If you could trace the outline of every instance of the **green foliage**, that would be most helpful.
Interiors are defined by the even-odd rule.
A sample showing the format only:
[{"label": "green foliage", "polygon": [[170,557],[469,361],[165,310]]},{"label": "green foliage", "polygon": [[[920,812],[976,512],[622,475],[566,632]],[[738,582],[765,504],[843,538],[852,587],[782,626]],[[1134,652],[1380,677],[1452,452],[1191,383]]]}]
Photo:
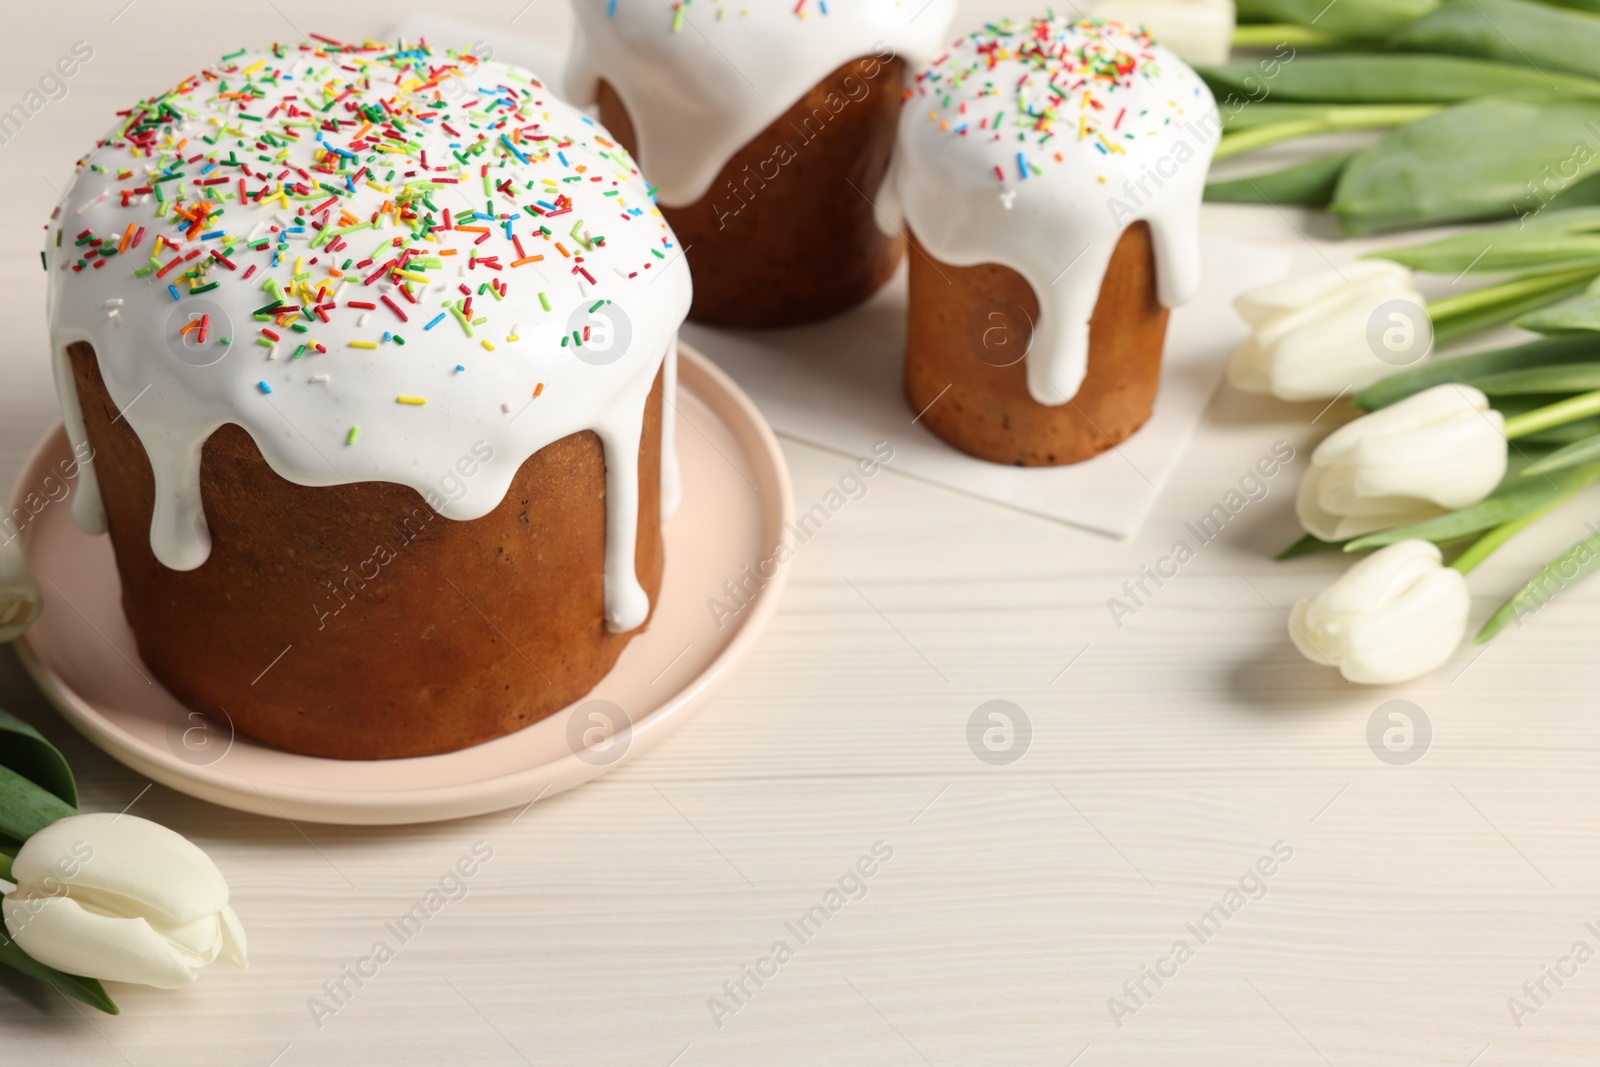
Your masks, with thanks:
[{"label": "green foliage", "polygon": [[1209,183],[1205,189],[1205,200],[1215,202],[1254,203],[1281,205],[1288,204],[1324,206],[1331,202],[1338,179],[1353,153],[1347,152],[1325,156],[1268,173],[1237,180]]},{"label": "green foliage", "polygon": [[1600,99],[1484,99],[1457,105],[1397,129],[1378,144],[1355,154],[1342,174],[1331,207],[1347,234],[1367,234],[1417,225],[1493,219],[1538,209],[1543,203],[1530,189],[1545,178],[1544,168],[1559,169],[1566,180],[1575,181],[1600,171],[1600,152],[1574,150],[1589,143],[1600,120]]}]

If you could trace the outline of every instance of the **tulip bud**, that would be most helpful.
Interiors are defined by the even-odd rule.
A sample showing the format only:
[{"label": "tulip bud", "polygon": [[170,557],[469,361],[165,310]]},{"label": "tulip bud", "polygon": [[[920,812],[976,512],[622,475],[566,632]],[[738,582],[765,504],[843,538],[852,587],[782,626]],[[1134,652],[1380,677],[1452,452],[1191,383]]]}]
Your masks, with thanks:
[{"label": "tulip bud", "polygon": [[1470,386],[1447,382],[1348,423],[1330,435],[1314,451],[1299,490],[1295,511],[1306,530],[1322,540],[1340,541],[1374,531],[1415,522],[1476,503],[1493,491],[1505,475],[1508,460],[1503,415],[1491,409],[1483,392]]},{"label": "tulip bud", "polygon": [[12,641],[21,636],[38,617],[42,609],[42,600],[39,588],[30,570],[19,538],[13,534],[7,540],[4,528],[0,526],[0,643]]},{"label": "tulip bud", "polygon": [[1160,45],[1164,45],[1189,63],[1218,64],[1226,62],[1229,58],[1235,20],[1234,0],[1098,0],[1089,6],[1093,18],[1118,21],[1129,26],[1143,26]]},{"label": "tulip bud", "polygon": [[135,816],[97,813],[62,818],[24,842],[11,867],[17,889],[0,900],[0,909],[10,936],[31,958],[69,974],[173,989],[193,983],[200,967],[220,959],[242,969],[246,964],[246,936],[228,903],[229,889],[220,871],[202,850],[174,831]]},{"label": "tulip bud", "polygon": [[1254,329],[1253,336],[1235,352],[1228,366],[1229,381],[1237,388],[1293,401],[1334,398],[1347,390],[1358,390],[1425,356],[1433,341],[1423,299],[1414,287],[1409,269],[1385,260],[1363,260],[1335,269],[1290,279],[1247,292],[1236,299],[1234,308]]},{"label": "tulip bud", "polygon": [[1337,667],[1348,681],[1366,684],[1386,684],[1417,678],[1445,663],[1460,642],[1466,628],[1471,599],[1462,573],[1443,566],[1440,549],[1429,541],[1409,540],[1390,545],[1362,560],[1313,600],[1299,600],[1290,616],[1289,635],[1298,649],[1313,662]]}]

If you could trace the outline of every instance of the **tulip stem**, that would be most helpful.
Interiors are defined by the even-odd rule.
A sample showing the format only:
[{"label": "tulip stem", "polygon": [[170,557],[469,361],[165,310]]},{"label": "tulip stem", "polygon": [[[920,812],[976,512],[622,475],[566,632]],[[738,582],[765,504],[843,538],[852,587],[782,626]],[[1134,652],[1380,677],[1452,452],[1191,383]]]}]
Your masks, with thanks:
[{"label": "tulip stem", "polygon": [[1449,565],[1465,576],[1522,530],[1570,498],[1576,491],[1559,497],[1543,507],[1493,528],[1475,541]]},{"label": "tulip stem", "polygon": [[12,863],[15,858],[15,853],[6,849],[0,849],[0,879],[7,881],[14,881],[12,878]]},{"label": "tulip stem", "polygon": [[1282,44],[1304,47],[1328,46],[1339,43],[1340,39],[1334,35],[1307,27],[1289,24],[1264,23],[1239,25],[1233,31],[1232,46],[1238,48],[1269,48]]},{"label": "tulip stem", "polygon": [[1568,423],[1600,413],[1600,389],[1567,398],[1549,405],[1507,418],[1504,425],[1506,440],[1512,440]]},{"label": "tulip stem", "polygon": [[1546,305],[1583,288],[1600,273],[1600,264],[1557,272],[1526,275],[1431,302],[1425,308],[1433,324],[1436,345],[1483,327],[1494,324]]},{"label": "tulip stem", "polygon": [[1283,140],[1323,133],[1405,125],[1438,112],[1442,105],[1379,105],[1332,105],[1314,117],[1271,123],[1225,135],[1215,151],[1214,159],[1222,160]]}]

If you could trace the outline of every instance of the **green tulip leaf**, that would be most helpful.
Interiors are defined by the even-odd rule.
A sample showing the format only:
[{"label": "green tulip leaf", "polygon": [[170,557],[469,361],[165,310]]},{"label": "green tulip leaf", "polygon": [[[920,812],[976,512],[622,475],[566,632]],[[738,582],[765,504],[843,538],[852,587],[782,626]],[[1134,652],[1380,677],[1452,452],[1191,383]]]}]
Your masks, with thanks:
[{"label": "green tulip leaf", "polygon": [[[31,725],[0,710],[0,835],[21,842],[57,820],[77,813],[78,796],[75,781],[64,756]],[[61,992],[109,1014],[118,1014],[118,1009],[99,981],[62,973],[29,957],[7,934],[0,932],[0,964],[44,981]],[[0,878],[11,880],[15,850],[0,848]]]},{"label": "green tulip leaf", "polygon": [[1458,297],[1444,299],[1427,306],[1433,324],[1434,345],[1442,345],[1492,327],[1505,324],[1585,290],[1600,272],[1600,263],[1590,263],[1581,267],[1559,272],[1527,275],[1475,290]]},{"label": "green tulip leaf", "polygon": [[1219,109],[1225,132],[1231,133],[1260,127],[1315,120],[1320,122],[1329,110],[1327,104],[1304,104],[1259,102],[1232,108],[1226,98],[1220,98]]},{"label": "green tulip leaf", "polygon": [[1334,542],[1324,541],[1308,533],[1274,556],[1274,560],[1283,561],[1320,552],[1339,548],[1344,542]]},{"label": "green tulip leaf", "polygon": [[1216,202],[1325,206],[1330,203],[1339,177],[1354,152],[1333,154],[1253,177],[1210,183],[1205,188],[1204,200]]},{"label": "green tulip leaf", "polygon": [[1518,0],[1452,0],[1406,25],[1389,42],[1400,51],[1438,52],[1491,59],[1547,71],[1566,71],[1578,74],[1600,75],[1600,20],[1589,14]]},{"label": "green tulip leaf", "polygon": [[1387,38],[1436,7],[1439,0],[1344,0],[1331,4],[1324,0],[1237,0],[1236,9],[1239,22],[1271,22],[1313,27],[1330,35],[1361,40],[1378,40]]},{"label": "green tulip leaf", "polygon": [[1558,211],[1574,208],[1600,205],[1600,175],[1594,175],[1565,186],[1543,205],[1545,211]]},{"label": "green tulip leaf", "polygon": [[[1517,444],[1510,454],[1514,457],[1527,451],[1530,446],[1540,449],[1564,446],[1600,433],[1600,416],[1589,416],[1562,422],[1548,428],[1526,433],[1517,439]],[[1492,407],[1500,412],[1509,421],[1515,417],[1551,405],[1568,398],[1569,394],[1523,394],[1496,397],[1492,401]]]},{"label": "green tulip leaf", "polygon": [[1585,463],[1600,461],[1600,434],[1593,434],[1555,451],[1531,464],[1521,472],[1521,478],[1547,474]]},{"label": "green tulip leaf", "polygon": [[0,766],[6,767],[52,793],[74,809],[79,802],[75,780],[65,757],[31,725],[0,709]]},{"label": "green tulip leaf", "polygon": [[62,818],[77,814],[77,808],[62,801],[59,797],[4,766],[0,766],[0,836],[22,843],[36,833]]},{"label": "green tulip leaf", "polygon": [[1348,234],[1358,235],[1427,224],[1490,219],[1525,214],[1544,205],[1536,189],[1554,173],[1566,185],[1600,171],[1600,153],[1588,147],[1600,128],[1600,100],[1548,99],[1486,99],[1459,104],[1401,127],[1377,144],[1357,153],[1342,173],[1331,208]]},{"label": "green tulip leaf", "polygon": [[1544,507],[1525,514],[1516,519],[1492,528],[1478,537],[1450,563],[1450,567],[1465,575],[1469,573],[1523,530],[1566,501],[1572,494],[1549,501]]},{"label": "green tulip leaf", "polygon": [[1527,435],[1519,440],[1519,444],[1526,445],[1531,444],[1561,446],[1577,442],[1600,433],[1600,417],[1591,417]]},{"label": "green tulip leaf", "polygon": [[1475,643],[1482,644],[1490,640],[1508,624],[1538,610],[1553,597],[1589,575],[1600,565],[1600,533],[1579,542],[1545,566],[1525,585],[1494,612],[1475,637]]},{"label": "green tulip leaf", "polygon": [[1219,101],[1233,94],[1253,101],[1265,97],[1276,102],[1356,104],[1399,103],[1448,103],[1488,96],[1522,94],[1547,95],[1556,91],[1575,94],[1600,94],[1600,80],[1562,73],[1543,74],[1526,66],[1452,55],[1344,54],[1297,56],[1291,61],[1281,62],[1270,75],[1255,61],[1196,67]]},{"label": "green tulip leaf", "polygon": [[10,937],[0,932],[0,963],[25,974],[43,980],[64,994],[112,1015],[119,1014],[119,1009],[98,980],[66,974],[39,962],[26,954]]},{"label": "green tulip leaf", "polygon": [[1466,379],[1466,383],[1479,389],[1489,396],[1590,392],[1600,388],[1600,362],[1538,367],[1502,372]]},{"label": "green tulip leaf", "polygon": [[1536,270],[1554,272],[1600,261],[1600,208],[1578,207],[1565,210],[1546,210],[1505,225],[1420,244],[1384,250],[1370,256],[1402,264],[1412,270],[1461,276],[1470,273],[1504,273]]},{"label": "green tulip leaf", "polygon": [[1581,297],[1538,310],[1516,319],[1514,324],[1521,328],[1546,335],[1553,336],[1600,332],[1600,295],[1592,284]]},{"label": "green tulip leaf", "polygon": [[[1500,411],[1507,419],[1533,411],[1564,399],[1566,394],[1514,394],[1495,397],[1491,405],[1494,409]],[[1595,352],[1590,359],[1600,358],[1600,352]]]},{"label": "green tulip leaf", "polygon": [[1600,477],[1600,464],[1590,464],[1566,470],[1537,480],[1521,481],[1502,487],[1478,503],[1440,516],[1359,537],[1345,544],[1344,550],[1348,552],[1380,547],[1406,540],[1417,539],[1445,543],[1507,523],[1545,507]]},{"label": "green tulip leaf", "polygon": [[1600,338],[1581,335],[1576,337],[1544,339],[1517,346],[1426,362],[1391,375],[1357,393],[1353,401],[1357,407],[1367,411],[1380,409],[1439,384],[1462,381],[1505,371],[1550,365],[1600,361]]}]

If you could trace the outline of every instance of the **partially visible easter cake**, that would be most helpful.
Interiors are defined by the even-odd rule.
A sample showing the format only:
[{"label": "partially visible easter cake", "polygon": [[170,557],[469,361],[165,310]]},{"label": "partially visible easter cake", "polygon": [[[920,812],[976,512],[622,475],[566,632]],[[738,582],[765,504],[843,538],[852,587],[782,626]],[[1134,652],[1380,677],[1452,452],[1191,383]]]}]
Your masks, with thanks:
[{"label": "partially visible easter cake", "polygon": [[581,105],[598,103],[601,121],[637,156],[670,224],[682,240],[696,281],[691,320],[729,326],[764,327],[808,322],[830,316],[868,299],[891,276],[904,250],[900,235],[880,230],[872,211],[893,147],[900,101],[910,73],[936,56],[955,10],[955,0],[590,0],[576,0],[577,29],[567,79],[569,97]]}]

